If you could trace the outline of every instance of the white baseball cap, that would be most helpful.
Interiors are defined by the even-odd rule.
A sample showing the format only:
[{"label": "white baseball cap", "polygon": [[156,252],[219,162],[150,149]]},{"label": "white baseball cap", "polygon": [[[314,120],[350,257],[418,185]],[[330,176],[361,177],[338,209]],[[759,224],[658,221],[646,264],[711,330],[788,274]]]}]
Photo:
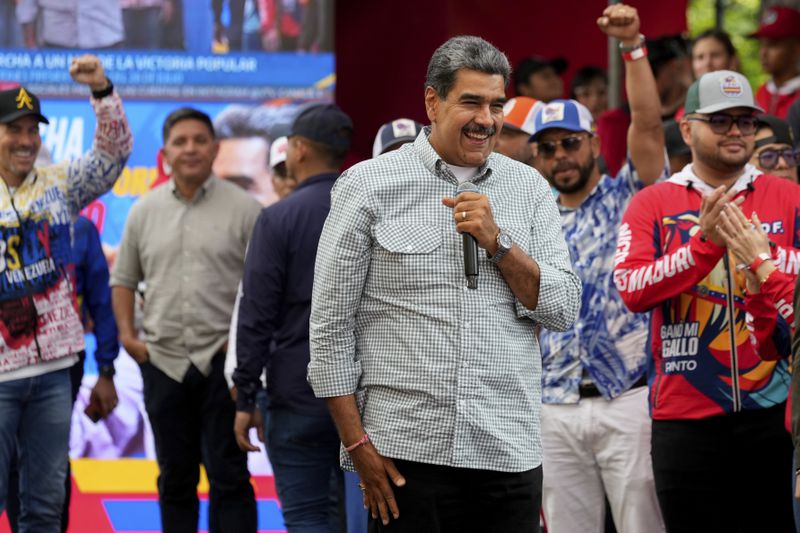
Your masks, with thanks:
[{"label": "white baseball cap", "polygon": [[288,139],[285,135],[274,140],[270,148],[270,167],[274,168],[281,163],[285,163],[287,157]]}]

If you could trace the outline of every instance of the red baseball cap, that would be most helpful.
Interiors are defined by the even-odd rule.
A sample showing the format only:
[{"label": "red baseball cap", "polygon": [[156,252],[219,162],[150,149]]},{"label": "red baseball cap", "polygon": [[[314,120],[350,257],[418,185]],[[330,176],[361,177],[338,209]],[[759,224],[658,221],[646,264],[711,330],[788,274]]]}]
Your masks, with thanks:
[{"label": "red baseball cap", "polygon": [[800,11],[786,6],[775,6],[767,9],[764,13],[759,27],[757,31],[749,35],[749,37],[756,38],[772,39],[776,40],[796,37],[800,39]]}]

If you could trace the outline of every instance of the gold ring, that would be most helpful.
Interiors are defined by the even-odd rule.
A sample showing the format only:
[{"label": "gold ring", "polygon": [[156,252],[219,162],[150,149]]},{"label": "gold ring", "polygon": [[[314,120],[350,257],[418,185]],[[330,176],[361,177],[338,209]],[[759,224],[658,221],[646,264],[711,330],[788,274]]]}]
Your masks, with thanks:
[{"label": "gold ring", "polygon": [[462,211],[461,213],[462,217],[462,221],[467,219],[467,215],[466,211]]}]

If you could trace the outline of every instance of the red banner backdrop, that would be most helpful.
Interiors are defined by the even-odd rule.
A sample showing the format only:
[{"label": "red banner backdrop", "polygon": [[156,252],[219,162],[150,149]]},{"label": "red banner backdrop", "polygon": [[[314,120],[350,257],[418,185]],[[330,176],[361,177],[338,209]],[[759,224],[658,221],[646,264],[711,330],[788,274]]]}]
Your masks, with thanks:
[{"label": "red banner backdrop", "polygon": [[[371,156],[371,148],[375,133],[382,123],[403,116],[427,123],[423,106],[423,87],[428,60],[435,48],[451,36],[462,34],[478,35],[492,42],[507,54],[513,65],[528,55],[563,56],[569,60],[569,68],[565,74],[566,83],[578,68],[591,64],[606,67],[607,59],[606,37],[596,28],[596,20],[608,2],[600,0],[402,0],[398,1],[340,0],[336,3],[336,61],[337,79],[336,100],[353,119],[357,132],[351,163]],[[630,3],[638,9],[642,20],[642,31],[648,38],[685,32],[687,0],[660,2],[637,0]]]}]

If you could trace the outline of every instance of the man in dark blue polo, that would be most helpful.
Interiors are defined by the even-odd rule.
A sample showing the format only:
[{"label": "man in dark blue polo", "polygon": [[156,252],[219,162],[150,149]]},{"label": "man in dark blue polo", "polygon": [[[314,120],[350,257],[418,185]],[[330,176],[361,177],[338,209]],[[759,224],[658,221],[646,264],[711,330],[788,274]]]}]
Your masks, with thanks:
[{"label": "man in dark blue polo", "polygon": [[[286,164],[288,174],[298,185],[285,199],[263,210],[254,228],[245,263],[236,337],[237,365],[233,378],[237,391],[237,412],[234,430],[240,449],[247,451],[259,451],[249,440],[247,433],[250,427],[257,427],[261,436],[266,429],[267,452],[273,468],[287,530],[340,531],[339,497],[342,492],[342,474],[339,468],[339,437],[324,400],[316,398],[306,380],[306,369],[309,362],[309,321],[315,259],[320,235],[330,207],[330,193],[351,142],[353,122],[334,104],[320,104],[303,109],[293,123],[289,137]],[[266,367],[268,403],[263,415],[255,407],[255,395],[261,386],[260,377]]]}]

